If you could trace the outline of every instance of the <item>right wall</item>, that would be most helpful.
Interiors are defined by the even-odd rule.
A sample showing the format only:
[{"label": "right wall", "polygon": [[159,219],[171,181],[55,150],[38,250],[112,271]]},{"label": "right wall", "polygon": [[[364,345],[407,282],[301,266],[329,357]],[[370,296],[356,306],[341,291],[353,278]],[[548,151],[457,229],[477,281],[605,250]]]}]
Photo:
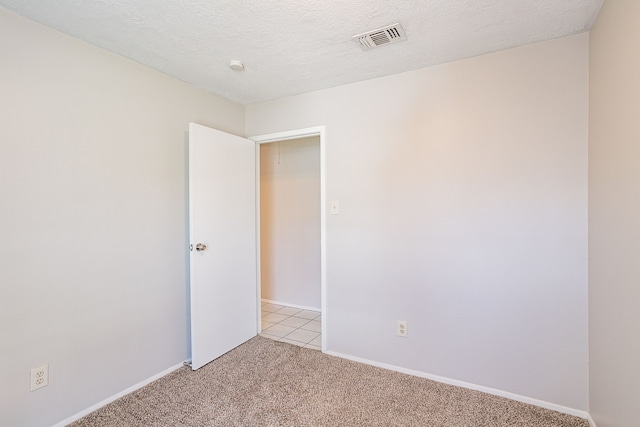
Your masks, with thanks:
[{"label": "right wall", "polygon": [[590,375],[590,412],[598,427],[624,427],[637,425],[640,418],[640,264],[640,61],[636,41],[640,39],[640,3],[635,0],[617,0],[606,2],[590,35],[589,206],[589,301]]},{"label": "right wall", "polygon": [[[326,202],[339,201],[340,214],[326,216],[326,264],[325,337],[329,353],[447,378],[581,415],[588,410],[587,178],[588,110],[588,33],[572,36],[432,67],[247,106],[246,134],[251,136],[325,125]],[[398,321],[407,321],[408,337],[398,337],[395,329]]]}]

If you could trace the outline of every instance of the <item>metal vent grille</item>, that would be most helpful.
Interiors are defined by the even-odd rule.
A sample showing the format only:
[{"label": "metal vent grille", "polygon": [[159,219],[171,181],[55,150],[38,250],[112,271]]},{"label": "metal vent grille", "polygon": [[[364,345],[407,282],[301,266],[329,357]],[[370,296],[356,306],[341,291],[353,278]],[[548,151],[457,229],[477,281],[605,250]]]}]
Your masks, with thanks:
[{"label": "metal vent grille", "polygon": [[357,42],[363,50],[368,50],[376,47],[401,41],[406,40],[406,35],[400,23],[396,23],[384,27],[353,36],[353,40]]}]

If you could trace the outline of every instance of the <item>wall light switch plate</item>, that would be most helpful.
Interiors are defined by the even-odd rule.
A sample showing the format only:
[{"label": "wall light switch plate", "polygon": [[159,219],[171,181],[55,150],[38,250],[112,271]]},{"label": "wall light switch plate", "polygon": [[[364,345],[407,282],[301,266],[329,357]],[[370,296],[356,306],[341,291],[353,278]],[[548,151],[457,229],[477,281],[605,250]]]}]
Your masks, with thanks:
[{"label": "wall light switch plate", "polygon": [[334,201],[331,201],[331,209],[330,211],[331,215],[339,215],[340,212],[339,207],[339,201]]}]

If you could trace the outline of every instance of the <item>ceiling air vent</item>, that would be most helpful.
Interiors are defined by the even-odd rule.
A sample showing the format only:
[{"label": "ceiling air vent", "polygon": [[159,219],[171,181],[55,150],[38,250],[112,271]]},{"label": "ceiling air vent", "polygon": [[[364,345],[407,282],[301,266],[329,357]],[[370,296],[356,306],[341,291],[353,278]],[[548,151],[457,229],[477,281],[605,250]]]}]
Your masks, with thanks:
[{"label": "ceiling air vent", "polygon": [[406,35],[400,23],[397,23],[390,25],[360,34],[353,36],[353,38],[360,46],[364,50],[368,50],[380,46],[406,40]]}]

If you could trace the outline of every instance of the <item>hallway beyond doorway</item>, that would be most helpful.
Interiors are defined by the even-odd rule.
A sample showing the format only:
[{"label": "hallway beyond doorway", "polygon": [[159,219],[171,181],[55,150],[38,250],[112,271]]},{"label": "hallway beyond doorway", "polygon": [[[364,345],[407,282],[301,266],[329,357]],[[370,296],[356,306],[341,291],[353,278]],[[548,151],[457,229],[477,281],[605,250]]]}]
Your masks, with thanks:
[{"label": "hallway beyond doorway", "polygon": [[262,329],[261,336],[278,341],[285,342],[302,347],[317,350],[321,350],[321,313],[317,311],[307,310],[275,304],[264,301],[262,303]]}]

